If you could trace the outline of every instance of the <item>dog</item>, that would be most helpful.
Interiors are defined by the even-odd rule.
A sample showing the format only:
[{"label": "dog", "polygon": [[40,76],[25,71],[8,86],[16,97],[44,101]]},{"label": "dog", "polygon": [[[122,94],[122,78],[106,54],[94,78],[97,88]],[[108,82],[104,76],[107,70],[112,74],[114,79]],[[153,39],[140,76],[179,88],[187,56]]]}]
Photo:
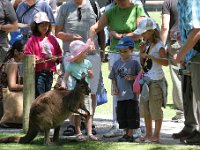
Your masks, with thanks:
[{"label": "dog", "polygon": [[[37,136],[38,132],[43,131],[44,131],[44,145],[47,145],[58,144],[59,140],[59,132],[61,124],[74,112],[79,114],[87,118],[90,114],[85,105],[85,96],[89,94],[91,90],[90,89],[87,82],[85,81],[85,77],[84,77],[79,80],[75,78],[76,80],[76,85],[74,89],[70,91],[63,90],[59,90],[55,89],[51,91],[49,91],[41,95],[35,99],[32,103],[30,110],[29,123],[29,127],[28,131],[25,136],[21,137],[17,137],[15,136],[11,137],[3,138],[0,139],[0,143],[29,143]],[[51,127],[52,128],[54,128],[53,143],[51,143],[49,135]],[[84,115],[77,110],[81,109],[85,111]]]}]

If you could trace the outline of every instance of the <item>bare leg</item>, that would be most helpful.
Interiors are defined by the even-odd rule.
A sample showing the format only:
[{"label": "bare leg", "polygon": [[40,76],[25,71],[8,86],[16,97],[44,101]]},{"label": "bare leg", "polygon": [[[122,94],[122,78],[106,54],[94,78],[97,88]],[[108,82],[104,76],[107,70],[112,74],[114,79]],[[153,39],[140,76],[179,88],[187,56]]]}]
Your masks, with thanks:
[{"label": "bare leg", "polygon": [[144,117],[146,129],[146,138],[149,138],[149,140],[152,136],[152,120],[150,116],[146,116]]},{"label": "bare leg", "polygon": [[86,123],[87,131],[88,135],[91,135],[92,133],[92,119],[93,121],[91,114],[87,119],[86,117],[86,121],[85,119]]},{"label": "bare leg", "polygon": [[133,135],[133,129],[127,129],[127,132],[126,132],[129,137],[132,137]]},{"label": "bare leg", "polygon": [[81,120],[80,115],[74,115],[74,122],[75,126],[76,134],[80,134],[81,132],[80,126],[81,124]]},{"label": "bare leg", "polygon": [[94,114],[90,114],[94,116],[96,108],[96,95],[95,94],[91,94],[92,105],[93,113]]},{"label": "bare leg", "polygon": [[160,137],[160,132],[162,124],[162,119],[158,119],[160,120],[155,120],[155,129],[153,137],[155,139],[159,139]]}]

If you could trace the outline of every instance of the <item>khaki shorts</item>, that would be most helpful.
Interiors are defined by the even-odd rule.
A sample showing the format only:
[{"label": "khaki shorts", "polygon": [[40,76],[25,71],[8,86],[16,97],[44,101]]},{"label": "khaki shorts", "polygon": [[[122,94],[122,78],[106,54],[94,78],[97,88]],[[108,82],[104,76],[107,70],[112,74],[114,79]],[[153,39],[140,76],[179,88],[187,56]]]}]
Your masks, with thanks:
[{"label": "khaki shorts", "polygon": [[141,97],[140,100],[140,114],[142,117],[146,117],[151,116],[152,119],[154,120],[158,120],[163,118],[163,112],[162,107],[163,95],[161,87],[156,83],[152,83],[152,81],[149,87],[149,100],[145,102]]}]

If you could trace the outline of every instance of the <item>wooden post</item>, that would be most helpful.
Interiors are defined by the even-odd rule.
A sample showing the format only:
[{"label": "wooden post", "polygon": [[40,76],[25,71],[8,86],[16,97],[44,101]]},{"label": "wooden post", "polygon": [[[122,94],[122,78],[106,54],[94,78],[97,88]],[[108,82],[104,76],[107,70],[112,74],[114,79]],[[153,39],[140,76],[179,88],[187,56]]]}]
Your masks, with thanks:
[{"label": "wooden post", "polygon": [[24,84],[23,93],[23,130],[26,134],[27,133],[29,125],[29,121],[30,107],[33,99],[34,101],[35,97],[35,68],[34,59],[35,59],[34,55],[24,55],[24,69],[23,86]]}]

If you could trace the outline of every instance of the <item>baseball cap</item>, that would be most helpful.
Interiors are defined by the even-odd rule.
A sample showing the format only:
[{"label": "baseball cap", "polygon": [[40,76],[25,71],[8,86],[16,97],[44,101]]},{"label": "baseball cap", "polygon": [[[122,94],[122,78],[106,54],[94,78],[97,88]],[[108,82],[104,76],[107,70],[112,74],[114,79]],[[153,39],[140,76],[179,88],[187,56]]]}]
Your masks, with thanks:
[{"label": "baseball cap", "polygon": [[132,38],[128,36],[125,36],[121,38],[118,42],[116,46],[117,49],[121,49],[130,48],[128,47],[134,48],[134,42]]},{"label": "baseball cap", "polygon": [[34,19],[34,20],[37,24],[43,22],[50,22],[50,21],[46,13],[44,12],[39,12],[35,14]]},{"label": "baseball cap", "polygon": [[157,27],[155,20],[151,18],[147,17],[143,19],[139,22],[139,24],[137,28],[134,32],[134,34],[140,35],[141,34],[147,31],[147,30],[156,29]]}]

